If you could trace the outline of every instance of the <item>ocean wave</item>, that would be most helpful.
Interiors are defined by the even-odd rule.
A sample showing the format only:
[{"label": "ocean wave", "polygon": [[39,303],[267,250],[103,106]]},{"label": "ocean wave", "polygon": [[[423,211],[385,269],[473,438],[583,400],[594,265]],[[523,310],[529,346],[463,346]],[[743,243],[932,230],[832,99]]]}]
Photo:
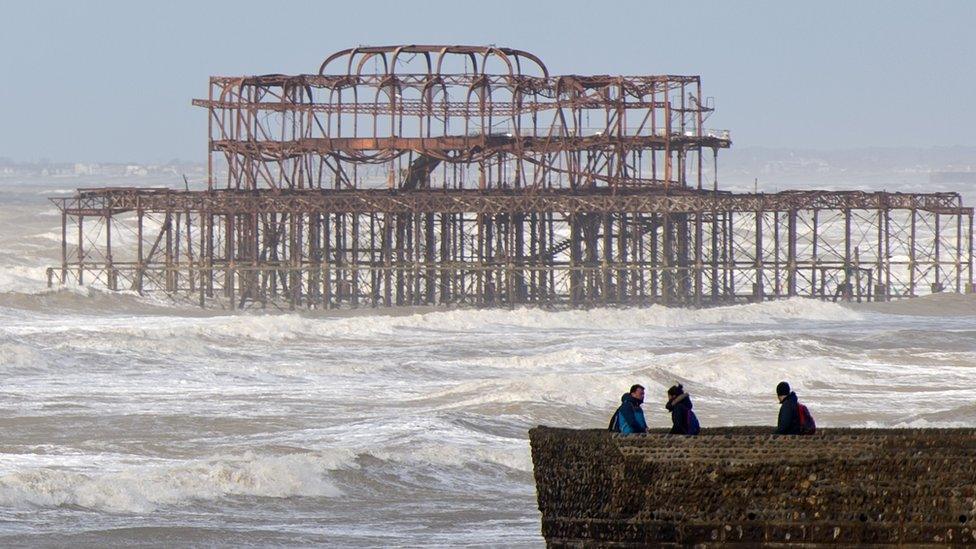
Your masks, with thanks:
[{"label": "ocean wave", "polygon": [[79,313],[88,315],[128,313],[150,316],[156,314],[179,314],[193,317],[207,312],[196,308],[178,305],[155,296],[140,296],[134,291],[110,291],[91,286],[67,285],[50,288],[30,280],[23,280],[17,291],[2,291],[8,287],[0,286],[0,308],[4,308],[43,314],[60,315],[67,313]]},{"label": "ocean wave", "polygon": [[25,294],[29,295],[48,291],[46,283],[46,268],[41,266],[25,266],[8,265],[0,267],[0,295],[9,294]]},{"label": "ocean wave", "polygon": [[552,311],[530,308],[511,310],[490,309],[435,312],[394,319],[402,327],[435,329],[450,331],[471,331],[496,326],[533,329],[543,327],[550,329],[625,330],[637,328],[675,328],[714,324],[772,324],[786,320],[810,320],[829,321],[862,319],[861,314],[838,304],[800,298],[786,300],[700,309],[690,309],[657,305],[641,308]]},{"label": "ocean wave", "polygon": [[[580,348],[526,355],[509,359],[493,357],[455,364],[457,369],[478,368],[482,379],[462,381],[414,398],[415,405],[436,409],[497,408],[501,406],[534,402],[544,405],[570,405],[590,410],[611,409],[619,403],[620,394],[633,383],[640,383],[647,388],[650,400],[663,393],[673,384],[682,383],[690,392],[720,398],[768,395],[780,380],[789,379],[800,390],[824,381],[833,385],[857,382],[863,378],[858,372],[843,368],[851,360],[845,350],[831,348],[814,339],[777,337],[745,342],[731,342],[712,348],[650,354],[642,351],[588,350]],[[489,363],[499,370],[493,375],[479,366]],[[501,365],[510,360],[507,368]]]},{"label": "ocean wave", "polygon": [[[364,339],[396,334],[405,335],[415,334],[427,337],[440,333],[450,333],[478,337],[493,333],[508,334],[541,331],[591,332],[624,334],[663,328],[687,328],[711,325],[772,325],[792,320],[847,321],[862,319],[861,314],[836,304],[804,299],[793,299],[784,301],[693,310],[655,306],[644,309],[603,309],[553,312],[536,309],[496,310],[491,309],[438,311],[401,316],[386,314],[362,314],[354,316],[324,316],[320,314],[271,314],[251,313],[187,318],[181,321],[161,322],[150,317],[145,319],[133,318],[120,322],[107,322],[96,324],[67,324],[62,328],[86,331],[110,330],[116,333],[152,338],[169,338],[183,336],[224,339],[229,338],[269,342],[305,339]],[[134,294],[129,297],[131,302],[113,301],[102,292],[85,293],[71,289],[68,294],[42,294],[43,299],[28,300],[28,304],[37,305],[49,298],[77,303],[78,297],[101,298],[105,308],[116,307],[121,311],[145,311],[151,305]],[[0,306],[16,306],[24,301],[0,294]],[[59,330],[57,326],[45,325],[44,330]],[[187,312],[204,313],[198,309],[189,308]]]},{"label": "ocean wave", "polygon": [[399,451],[385,451],[380,449],[369,452],[376,458],[405,465],[431,465],[442,468],[466,468],[474,466],[481,467],[489,465],[499,466],[525,473],[532,471],[531,457],[526,442],[520,440],[517,445],[485,444],[474,446],[463,444],[455,444],[429,443],[413,445],[409,450]]},{"label": "ocean wave", "polygon": [[458,414],[453,413],[446,415],[429,413],[416,416],[402,418],[398,421],[386,424],[372,424],[369,429],[368,438],[362,434],[351,436],[347,433],[340,435],[344,447],[357,449],[360,455],[367,455],[383,461],[395,471],[408,471],[418,466],[431,467],[448,476],[469,473],[475,468],[499,467],[524,473],[532,470],[529,448],[526,440],[471,430],[468,426],[458,421]]},{"label": "ocean wave", "polygon": [[631,371],[622,370],[612,373],[535,373],[523,376],[461,382],[439,391],[430,391],[414,400],[434,409],[463,409],[488,406],[494,410],[501,405],[537,402],[543,405],[558,404],[572,404],[576,406],[590,408],[605,408],[619,403],[621,390],[635,382],[643,382],[650,392],[662,392],[667,386],[663,380],[642,378],[638,381]]},{"label": "ocean wave", "polygon": [[690,390],[705,390],[712,394],[732,396],[770,394],[778,382],[787,379],[799,391],[810,385],[822,382],[835,386],[855,382],[861,379],[861,374],[842,368],[851,359],[845,350],[840,348],[829,348],[814,340],[793,340],[785,338],[774,338],[767,340],[739,342],[699,352],[675,354],[664,358],[657,367],[647,372],[660,376],[671,376],[674,383],[683,383]]},{"label": "ocean wave", "polygon": [[[643,350],[630,350],[574,346],[565,349],[534,351],[532,349],[520,350],[517,354],[476,357],[467,357],[448,362],[444,366],[449,368],[466,367],[477,367],[481,372],[485,369],[497,369],[503,371],[522,370],[535,373],[557,372],[569,369],[575,371],[582,367],[591,372],[606,370],[614,370],[634,364],[639,364],[647,361],[651,354]],[[666,342],[648,340],[641,343],[648,347],[657,347],[656,352],[660,352],[666,346]]]},{"label": "ocean wave", "polygon": [[173,465],[127,465],[103,466],[93,471],[78,471],[55,468],[33,468],[0,475],[0,505],[15,507],[27,506],[44,507],[75,506],[88,509],[118,513],[145,513],[166,505],[175,505],[196,500],[213,500],[236,496],[283,498],[296,496],[307,497],[340,497],[343,493],[329,477],[330,472],[348,463],[350,456],[342,451],[330,454],[308,453],[261,457],[249,454],[239,457],[228,457],[190,461]]}]

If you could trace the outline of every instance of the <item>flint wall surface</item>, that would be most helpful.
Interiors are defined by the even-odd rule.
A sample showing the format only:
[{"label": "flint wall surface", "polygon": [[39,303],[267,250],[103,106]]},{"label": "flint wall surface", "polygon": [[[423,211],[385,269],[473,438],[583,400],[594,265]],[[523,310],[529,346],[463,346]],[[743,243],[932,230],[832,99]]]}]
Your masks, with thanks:
[{"label": "flint wall surface", "polygon": [[575,430],[538,427],[529,431],[543,534],[549,546],[636,546],[662,544],[738,544],[744,546],[790,544],[865,546],[893,544],[976,545],[976,429],[821,429],[817,435],[805,437],[770,435],[771,428],[705,429],[699,437],[672,436],[659,431],[644,435],[620,435],[601,430]]}]

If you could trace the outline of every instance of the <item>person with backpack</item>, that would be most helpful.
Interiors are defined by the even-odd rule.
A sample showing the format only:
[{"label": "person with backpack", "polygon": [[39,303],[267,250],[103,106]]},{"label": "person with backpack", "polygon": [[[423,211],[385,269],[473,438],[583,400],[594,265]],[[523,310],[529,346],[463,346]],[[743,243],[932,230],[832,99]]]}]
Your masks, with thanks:
[{"label": "person with backpack", "polygon": [[644,400],[645,388],[639,384],[635,384],[631,388],[629,393],[624,393],[621,398],[621,404],[611,419],[608,429],[613,432],[619,432],[623,434],[642,433],[646,433],[648,429],[642,408],[641,406]]},{"label": "person with backpack", "polygon": [[812,416],[806,406],[798,402],[797,396],[786,381],[781,381],[776,388],[777,396],[781,404],[775,434],[792,435],[806,435],[815,434],[816,426]]},{"label": "person with backpack", "polygon": [[688,393],[684,392],[682,384],[678,384],[668,389],[668,401],[666,405],[666,409],[671,412],[672,422],[672,427],[669,434],[690,435],[698,435],[700,431],[700,425],[697,417],[692,410],[693,406],[691,399]]}]

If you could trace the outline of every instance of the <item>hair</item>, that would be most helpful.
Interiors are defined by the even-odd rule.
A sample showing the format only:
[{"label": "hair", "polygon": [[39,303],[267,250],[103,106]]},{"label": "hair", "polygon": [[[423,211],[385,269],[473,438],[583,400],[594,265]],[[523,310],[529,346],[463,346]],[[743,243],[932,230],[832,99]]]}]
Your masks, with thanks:
[{"label": "hair", "polygon": [[633,384],[635,385],[632,385],[629,392],[632,394],[633,393],[639,389],[645,389],[642,385],[638,384]]},{"label": "hair", "polygon": [[776,387],[776,392],[778,396],[785,396],[790,394],[791,388],[789,384],[785,381],[781,381]]},{"label": "hair", "polygon": [[683,387],[680,383],[669,388],[667,392],[669,396],[674,397],[683,394]]}]

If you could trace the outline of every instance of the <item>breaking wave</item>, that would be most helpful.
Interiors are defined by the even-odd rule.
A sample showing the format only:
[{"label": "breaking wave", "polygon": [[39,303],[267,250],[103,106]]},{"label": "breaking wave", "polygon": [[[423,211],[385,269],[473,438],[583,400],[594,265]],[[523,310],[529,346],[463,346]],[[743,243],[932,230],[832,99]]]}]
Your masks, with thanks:
[{"label": "breaking wave", "polygon": [[239,458],[224,457],[207,460],[196,460],[178,464],[121,466],[114,470],[98,470],[83,472],[53,468],[39,468],[20,470],[0,475],[0,505],[49,507],[72,506],[109,512],[144,513],[166,505],[176,505],[190,501],[213,500],[236,496],[283,498],[295,496],[308,497],[340,497],[343,493],[329,477],[331,471],[337,469],[347,460],[348,456],[306,453],[271,457],[244,456]]},{"label": "breaking wave", "polygon": [[[684,328],[714,325],[774,325],[786,321],[808,320],[817,321],[849,321],[862,319],[861,314],[847,307],[813,300],[793,299],[781,301],[693,310],[654,306],[642,309],[612,309],[578,310],[554,312],[527,308],[512,310],[456,310],[419,313],[406,316],[391,314],[358,314],[354,316],[319,314],[273,314],[247,313],[213,316],[214,312],[196,310],[196,314],[207,315],[196,318],[152,318],[148,321],[120,317],[94,326],[79,322],[39,326],[35,329],[62,331],[69,330],[87,331],[108,329],[117,334],[146,338],[169,338],[185,336],[220,339],[235,338],[268,342],[304,339],[338,338],[357,339],[402,333],[480,333],[547,330],[615,332],[651,329]],[[94,291],[86,299],[108,301],[116,312],[145,312],[138,296],[116,296]],[[76,301],[78,295],[74,290],[32,297],[33,302],[44,300]],[[0,297],[0,306],[13,306],[9,298]]]}]

